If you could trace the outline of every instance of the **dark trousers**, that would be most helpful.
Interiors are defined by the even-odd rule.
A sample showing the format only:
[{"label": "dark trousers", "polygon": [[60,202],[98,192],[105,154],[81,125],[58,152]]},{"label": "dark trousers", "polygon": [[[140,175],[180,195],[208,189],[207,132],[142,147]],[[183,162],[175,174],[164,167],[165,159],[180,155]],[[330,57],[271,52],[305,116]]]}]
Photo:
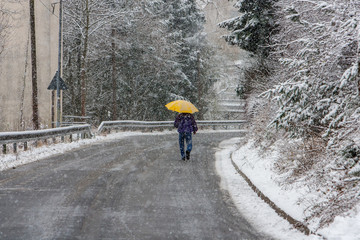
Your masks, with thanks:
[{"label": "dark trousers", "polygon": [[184,158],[185,158],[185,147],[184,143],[186,140],[187,147],[187,151],[191,152],[192,148],[192,133],[190,132],[181,132],[183,133],[179,133],[179,142],[181,157]]}]

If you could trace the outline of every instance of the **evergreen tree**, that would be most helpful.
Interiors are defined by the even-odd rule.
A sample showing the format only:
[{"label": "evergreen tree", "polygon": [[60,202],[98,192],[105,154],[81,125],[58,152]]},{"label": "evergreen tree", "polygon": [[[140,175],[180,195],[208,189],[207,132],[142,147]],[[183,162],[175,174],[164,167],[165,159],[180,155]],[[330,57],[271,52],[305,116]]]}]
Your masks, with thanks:
[{"label": "evergreen tree", "polygon": [[230,44],[237,45],[241,48],[262,57],[267,57],[270,50],[270,37],[276,28],[274,12],[274,3],[278,0],[240,0],[234,5],[241,14],[240,16],[224,21],[219,24],[220,28],[225,28],[231,32],[230,34],[224,36],[225,40]]},{"label": "evergreen tree", "polygon": [[[345,132],[354,127],[351,123],[357,120],[360,107],[358,86],[359,58],[358,54],[359,44],[358,32],[360,31],[358,20],[354,14],[347,10],[356,7],[351,2],[340,5],[335,5],[330,2],[308,2],[301,5],[292,6],[289,1],[283,1],[283,11],[279,14],[281,21],[281,33],[273,39],[277,46],[275,55],[280,63],[272,78],[276,79],[278,83],[265,94],[272,98],[279,106],[278,111],[272,122],[273,126],[286,130],[293,136],[306,138],[321,137],[331,145],[341,139]],[[314,18],[314,16],[321,16],[321,18]]]},{"label": "evergreen tree", "polygon": [[167,28],[167,36],[171,42],[173,42],[177,48],[177,52],[173,59],[177,64],[179,76],[179,85],[173,95],[175,99],[182,98],[189,100],[198,106],[201,113],[206,111],[204,100],[211,86],[215,79],[210,77],[209,66],[207,66],[212,54],[211,50],[206,42],[203,32],[203,25],[205,21],[204,15],[199,10],[195,0],[174,0],[170,1],[164,1],[166,8],[163,14]]}]

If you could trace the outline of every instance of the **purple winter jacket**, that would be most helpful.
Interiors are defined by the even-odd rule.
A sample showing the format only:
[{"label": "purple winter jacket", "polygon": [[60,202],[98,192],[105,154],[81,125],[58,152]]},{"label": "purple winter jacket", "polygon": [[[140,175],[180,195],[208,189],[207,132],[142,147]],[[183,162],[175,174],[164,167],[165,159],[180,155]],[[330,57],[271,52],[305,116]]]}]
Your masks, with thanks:
[{"label": "purple winter jacket", "polygon": [[174,125],[178,130],[179,133],[188,132],[197,132],[198,129],[197,126],[195,119],[192,114],[188,113],[180,113],[176,118],[174,124]]}]

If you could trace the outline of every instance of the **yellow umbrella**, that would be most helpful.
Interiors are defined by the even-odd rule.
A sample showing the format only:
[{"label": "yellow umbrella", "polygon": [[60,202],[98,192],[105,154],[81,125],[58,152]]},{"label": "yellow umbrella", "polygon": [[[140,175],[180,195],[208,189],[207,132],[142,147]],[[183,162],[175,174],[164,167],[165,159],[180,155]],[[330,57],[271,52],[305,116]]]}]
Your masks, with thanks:
[{"label": "yellow umbrella", "polygon": [[165,106],[170,110],[175,111],[181,113],[191,113],[191,114],[199,111],[192,103],[184,100],[177,100],[171,102],[166,105]]}]

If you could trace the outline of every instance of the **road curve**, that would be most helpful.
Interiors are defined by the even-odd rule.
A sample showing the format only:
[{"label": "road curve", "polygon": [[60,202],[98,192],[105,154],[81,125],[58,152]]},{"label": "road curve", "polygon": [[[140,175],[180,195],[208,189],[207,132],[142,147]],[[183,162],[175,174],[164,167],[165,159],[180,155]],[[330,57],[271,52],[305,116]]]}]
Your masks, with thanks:
[{"label": "road curve", "polygon": [[84,239],[88,240],[95,239],[220,239],[269,239],[256,232],[237,211],[228,194],[219,188],[219,177],[216,173],[214,152],[220,141],[237,136],[242,133],[227,132],[207,133],[199,133],[193,138],[194,146],[190,162],[181,162],[176,134],[136,136],[84,147],[10,170],[0,172],[0,239]]}]

